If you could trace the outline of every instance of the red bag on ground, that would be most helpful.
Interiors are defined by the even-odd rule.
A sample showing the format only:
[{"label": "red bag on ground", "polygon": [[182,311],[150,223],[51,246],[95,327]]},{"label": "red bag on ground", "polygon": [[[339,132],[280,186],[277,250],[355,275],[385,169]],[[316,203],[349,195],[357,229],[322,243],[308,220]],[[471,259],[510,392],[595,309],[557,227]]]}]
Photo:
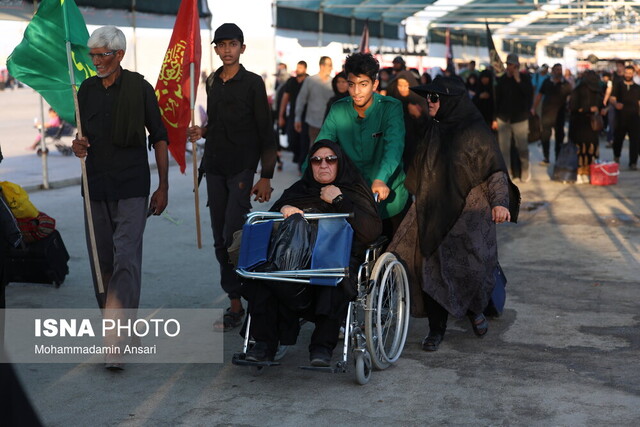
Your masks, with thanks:
[{"label": "red bag on ground", "polygon": [[55,220],[43,212],[39,212],[37,217],[33,218],[23,218],[17,219],[18,225],[23,236],[24,243],[31,243],[40,240],[49,235],[55,230]]},{"label": "red bag on ground", "polygon": [[613,185],[617,184],[618,180],[619,170],[619,164],[614,162],[609,162],[607,163],[599,163],[590,165],[590,183],[593,185],[605,186],[608,185]]}]

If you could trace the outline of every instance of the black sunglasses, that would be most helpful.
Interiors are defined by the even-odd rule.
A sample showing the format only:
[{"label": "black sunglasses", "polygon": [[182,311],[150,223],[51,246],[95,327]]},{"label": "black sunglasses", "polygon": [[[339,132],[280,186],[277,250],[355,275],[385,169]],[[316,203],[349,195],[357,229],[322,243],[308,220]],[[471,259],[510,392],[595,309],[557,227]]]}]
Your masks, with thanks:
[{"label": "black sunglasses", "polygon": [[431,103],[435,103],[439,102],[439,98],[440,98],[439,94],[435,93],[429,93],[427,94],[427,98]]},{"label": "black sunglasses", "polygon": [[310,158],[310,163],[314,165],[320,165],[324,159],[328,165],[332,165],[338,162],[338,157],[335,155],[330,155],[325,157],[315,156]]}]

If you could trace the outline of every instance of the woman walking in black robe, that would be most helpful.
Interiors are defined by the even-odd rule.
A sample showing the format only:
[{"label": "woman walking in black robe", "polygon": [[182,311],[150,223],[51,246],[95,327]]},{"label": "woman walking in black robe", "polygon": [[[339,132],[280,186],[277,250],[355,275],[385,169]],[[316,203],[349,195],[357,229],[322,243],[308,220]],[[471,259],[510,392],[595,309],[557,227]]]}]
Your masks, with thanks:
[{"label": "woman walking in black robe", "polygon": [[415,174],[408,174],[407,185],[415,196],[419,248],[422,256],[421,283],[429,325],[429,333],[423,342],[423,350],[435,352],[443,338],[449,313],[456,317],[468,316],[475,334],[482,337],[488,331],[488,324],[483,315],[494,286],[494,271],[498,264],[496,224],[517,219],[520,196],[517,187],[510,181],[504,161],[495,138],[468,96],[464,85],[458,78],[436,78],[432,83],[411,89],[426,96],[429,106],[429,114],[433,119],[413,164]]}]

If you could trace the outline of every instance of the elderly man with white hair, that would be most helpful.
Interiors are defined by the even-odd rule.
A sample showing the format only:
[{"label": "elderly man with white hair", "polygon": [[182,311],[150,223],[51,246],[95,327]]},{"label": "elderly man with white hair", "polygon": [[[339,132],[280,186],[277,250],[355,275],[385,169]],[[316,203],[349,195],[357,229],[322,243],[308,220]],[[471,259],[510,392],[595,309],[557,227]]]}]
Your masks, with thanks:
[{"label": "elderly man with white hair", "polygon": [[[158,104],[153,88],[140,74],[123,69],[120,65],[126,51],[126,39],[121,30],[110,25],[96,29],[87,42],[97,75],[85,80],[78,91],[78,97],[83,137],[73,140],[73,151],[77,157],[86,158],[87,179],[97,250],[105,293],[98,293],[95,270],[93,276],[99,308],[114,309],[136,309],[139,304],[141,284],[142,242],[147,217],[151,214],[160,215],[168,204],[168,170],[167,133],[162,121]],[[147,134],[148,130],[148,145],[154,147],[160,185],[150,198],[150,171],[147,152]]]}]

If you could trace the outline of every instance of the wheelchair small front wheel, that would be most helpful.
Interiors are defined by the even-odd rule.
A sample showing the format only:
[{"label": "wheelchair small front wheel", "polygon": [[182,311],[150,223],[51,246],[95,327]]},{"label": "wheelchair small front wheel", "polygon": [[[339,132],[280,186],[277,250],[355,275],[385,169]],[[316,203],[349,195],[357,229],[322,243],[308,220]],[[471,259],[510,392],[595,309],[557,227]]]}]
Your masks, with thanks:
[{"label": "wheelchair small front wheel", "polygon": [[370,379],[372,370],[371,363],[371,358],[368,352],[364,351],[364,352],[359,351],[354,353],[355,365],[355,370],[356,382],[360,385],[364,385],[368,383]]}]

